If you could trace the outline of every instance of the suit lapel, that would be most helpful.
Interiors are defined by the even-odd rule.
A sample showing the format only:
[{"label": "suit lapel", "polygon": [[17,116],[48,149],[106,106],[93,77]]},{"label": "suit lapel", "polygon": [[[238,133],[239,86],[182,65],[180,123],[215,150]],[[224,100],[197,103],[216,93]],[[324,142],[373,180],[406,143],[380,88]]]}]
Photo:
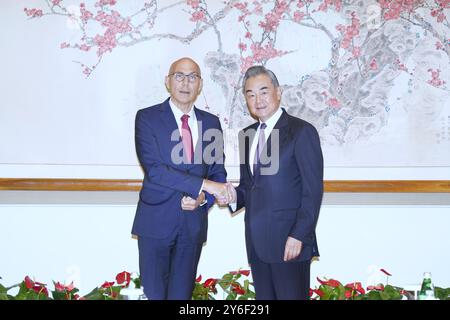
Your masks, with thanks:
[{"label": "suit lapel", "polygon": [[203,162],[203,151],[205,147],[205,142],[203,141],[204,133],[208,128],[207,129],[207,124],[202,113],[194,106],[194,111],[196,116],[197,122],[198,137],[197,140],[196,144],[194,147],[194,163],[192,164],[187,164],[185,165],[189,168],[195,165],[196,164],[202,164]]},{"label": "suit lapel", "polygon": [[257,122],[249,127],[244,133],[244,137],[245,159],[245,165],[248,172],[248,174],[251,178],[253,180],[254,178],[250,167],[252,164],[250,160],[250,150],[253,142],[255,138],[256,131],[258,127],[259,123]]},{"label": "suit lapel", "polygon": [[[164,140],[168,143],[168,147],[170,151],[169,154],[169,159],[172,163],[171,154],[172,150],[181,142],[181,137],[178,126],[177,121],[170,107],[169,103],[169,99],[168,99],[162,103],[160,108],[161,114],[161,119],[164,126],[165,131],[160,133],[165,137]],[[182,163],[177,165],[184,166],[186,165]]]},{"label": "suit lapel", "polygon": [[269,157],[271,156],[271,152],[272,140],[274,130],[278,130],[278,141],[277,141],[280,151],[280,148],[283,144],[286,139],[288,132],[288,130],[286,130],[288,126],[288,116],[287,112],[283,109],[282,108],[283,112],[282,115],[281,115],[268,138],[265,146],[263,150]]}]

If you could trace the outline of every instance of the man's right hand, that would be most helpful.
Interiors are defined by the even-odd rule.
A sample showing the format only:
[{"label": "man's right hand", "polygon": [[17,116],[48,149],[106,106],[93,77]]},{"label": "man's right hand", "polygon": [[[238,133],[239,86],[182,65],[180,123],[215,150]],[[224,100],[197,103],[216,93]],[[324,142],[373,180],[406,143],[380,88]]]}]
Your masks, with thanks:
[{"label": "man's right hand", "polygon": [[225,205],[229,203],[233,199],[233,195],[229,193],[229,189],[228,184],[224,183],[221,183],[205,179],[203,185],[203,190],[213,195],[217,200],[220,206],[221,205]]},{"label": "man's right hand", "polygon": [[237,194],[235,189],[231,182],[227,182],[226,184],[227,188],[228,198],[228,204],[233,203],[235,203],[237,200]]}]

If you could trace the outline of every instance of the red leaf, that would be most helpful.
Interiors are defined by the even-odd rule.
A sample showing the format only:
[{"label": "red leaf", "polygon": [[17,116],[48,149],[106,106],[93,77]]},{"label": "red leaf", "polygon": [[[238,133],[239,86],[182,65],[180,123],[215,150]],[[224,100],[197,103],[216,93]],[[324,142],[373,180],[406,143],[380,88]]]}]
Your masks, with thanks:
[{"label": "red leaf", "polygon": [[200,275],[196,278],[195,282],[199,283],[200,281],[201,283],[202,277],[201,275]]},{"label": "red leaf", "polygon": [[320,297],[322,297],[324,295],[323,291],[322,291],[319,289],[313,289],[312,291],[318,295]]},{"label": "red leaf", "polygon": [[26,284],[27,289],[31,289],[34,285],[34,280],[33,282],[29,276],[26,276],[24,280],[25,282],[25,286]]},{"label": "red leaf", "polygon": [[384,289],[384,285],[382,284],[378,284],[380,285],[372,286],[372,285],[367,287],[367,290],[378,290],[383,291]]},{"label": "red leaf", "polygon": [[381,271],[387,275],[390,276],[392,275],[384,269],[380,269],[380,271]]},{"label": "red leaf", "polygon": [[121,284],[125,283],[125,286],[128,286],[131,280],[130,276],[132,275],[128,272],[124,271],[116,275],[116,280],[118,284]]},{"label": "red leaf", "polygon": [[324,281],[322,280],[317,277],[318,282],[322,284],[322,285],[326,285],[330,286],[334,288],[339,286],[340,285],[342,284],[338,281],[333,279],[328,279],[330,280]]},{"label": "red leaf", "polygon": [[64,292],[65,290],[65,286],[59,282],[55,283],[55,290],[59,292]]},{"label": "red leaf", "polygon": [[35,285],[34,284],[33,289],[37,294],[43,294],[48,297],[48,291],[46,287],[42,285]]},{"label": "red leaf", "polygon": [[241,270],[239,273],[246,276],[249,276],[250,272],[250,270]]},{"label": "red leaf", "polygon": [[204,282],[203,287],[207,288],[209,287],[213,288],[216,285],[217,281],[217,280],[213,278],[210,278],[208,279]]},{"label": "red leaf", "polygon": [[102,285],[101,287],[104,288],[109,288],[113,286],[114,284],[114,282],[109,282],[105,281]]},{"label": "red leaf", "polygon": [[247,292],[240,286],[241,285],[237,283],[233,283],[231,284],[233,288],[232,287],[232,291],[237,292],[235,293],[243,295]]},{"label": "red leaf", "polygon": [[73,283],[73,281],[67,286],[65,286],[65,287],[68,292],[72,291],[75,287]]},{"label": "red leaf", "polygon": [[359,292],[361,294],[365,294],[365,291],[363,287],[362,286],[361,282],[353,282],[355,283],[350,283],[344,286],[350,288],[355,291]]}]

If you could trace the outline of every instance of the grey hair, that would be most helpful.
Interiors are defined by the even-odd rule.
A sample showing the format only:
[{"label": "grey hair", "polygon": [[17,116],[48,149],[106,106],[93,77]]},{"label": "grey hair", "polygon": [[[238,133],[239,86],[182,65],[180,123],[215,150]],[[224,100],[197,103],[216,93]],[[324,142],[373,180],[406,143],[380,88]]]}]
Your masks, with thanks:
[{"label": "grey hair", "polygon": [[267,75],[271,80],[271,81],[275,88],[279,88],[279,83],[277,78],[275,74],[270,70],[264,67],[264,66],[259,65],[257,66],[253,66],[248,69],[247,70],[244,76],[242,83],[243,84],[242,88],[244,95],[245,93],[245,86],[246,82],[249,78],[254,77],[260,75]]}]

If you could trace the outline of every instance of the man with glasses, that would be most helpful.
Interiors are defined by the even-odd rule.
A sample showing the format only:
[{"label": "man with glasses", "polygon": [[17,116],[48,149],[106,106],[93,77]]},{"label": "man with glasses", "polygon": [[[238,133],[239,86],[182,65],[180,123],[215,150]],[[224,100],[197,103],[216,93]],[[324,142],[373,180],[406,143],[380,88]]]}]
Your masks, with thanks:
[{"label": "man with glasses", "polygon": [[[222,201],[227,198],[226,173],[224,166],[223,139],[220,121],[216,116],[195,107],[194,103],[202,88],[201,72],[197,63],[189,58],[182,58],[172,63],[168,74],[165,78],[165,85],[171,96],[162,103],[137,111],[135,126],[135,137],[136,151],[145,175],[133,225],[132,233],[138,236],[139,261],[141,281],[148,299],[166,300],[184,300],[191,299],[194,286],[197,267],[202,247],[207,235],[207,211],[214,203],[216,197]],[[213,139],[203,140],[206,130]],[[208,147],[209,153],[204,149],[212,144],[214,148]]]}]

